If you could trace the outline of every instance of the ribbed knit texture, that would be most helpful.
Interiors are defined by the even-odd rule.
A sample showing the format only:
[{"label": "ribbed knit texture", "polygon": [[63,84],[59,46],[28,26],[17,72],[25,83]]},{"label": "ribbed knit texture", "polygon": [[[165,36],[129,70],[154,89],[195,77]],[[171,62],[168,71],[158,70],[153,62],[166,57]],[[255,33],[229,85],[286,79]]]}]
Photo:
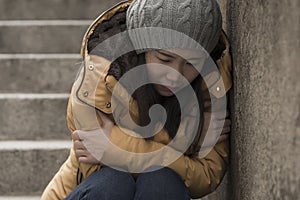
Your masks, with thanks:
[{"label": "ribbed knit texture", "polygon": [[[130,30],[137,28],[150,27],[159,27],[174,30],[185,34],[197,42],[210,53],[217,44],[222,28],[222,18],[219,6],[216,0],[135,0],[127,10],[127,19],[126,17],[127,28]],[[142,39],[144,37],[132,37],[131,40]],[[165,42],[166,37],[161,41],[159,37],[155,39],[161,42]],[[136,44],[136,41],[132,42]]]}]

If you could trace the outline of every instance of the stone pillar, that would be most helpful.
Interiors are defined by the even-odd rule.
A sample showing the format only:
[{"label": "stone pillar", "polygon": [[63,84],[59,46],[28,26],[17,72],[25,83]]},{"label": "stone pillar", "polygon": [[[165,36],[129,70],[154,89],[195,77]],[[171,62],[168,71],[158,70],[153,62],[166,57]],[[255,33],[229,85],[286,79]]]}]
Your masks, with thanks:
[{"label": "stone pillar", "polygon": [[232,111],[233,131],[231,139],[232,150],[231,175],[233,190],[232,199],[240,200],[281,199],[293,200],[300,198],[300,71],[300,39],[300,0],[273,1],[269,0],[248,0],[244,1],[236,0],[227,0],[226,5],[226,23],[228,32],[232,45],[234,68],[233,74],[234,86],[232,93]]}]

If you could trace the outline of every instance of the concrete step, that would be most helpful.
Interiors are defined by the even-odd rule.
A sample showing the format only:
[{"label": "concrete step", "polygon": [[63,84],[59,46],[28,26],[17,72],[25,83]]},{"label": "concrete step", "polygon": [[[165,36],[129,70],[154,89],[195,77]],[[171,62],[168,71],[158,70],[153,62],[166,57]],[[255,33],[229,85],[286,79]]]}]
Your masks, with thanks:
[{"label": "concrete step", "polygon": [[71,145],[71,141],[38,141],[40,142],[32,141],[2,141],[0,144],[0,154],[1,158],[0,173],[0,194],[3,196],[40,195],[43,190],[62,164],[67,158]]},{"label": "concrete step", "polygon": [[0,140],[18,140],[20,139],[27,140],[66,139],[70,139],[70,133],[67,127],[66,113],[67,109],[67,101],[69,94],[0,94],[0,120],[1,124],[0,129]]},{"label": "concrete step", "polygon": [[0,53],[79,53],[82,39],[88,27],[91,23],[91,21],[84,21],[80,20],[78,21],[0,21]]},{"label": "concrete step", "polygon": [[[67,158],[69,150],[72,146],[71,141],[5,141],[0,142],[0,156],[2,156],[2,164],[0,167],[0,194],[9,196],[9,199],[15,200],[22,199],[30,199],[29,195],[40,195],[43,190],[64,161]],[[231,199],[230,192],[229,176],[226,175],[217,190],[209,195],[197,200],[208,200]],[[19,197],[15,195],[27,195],[27,197]],[[3,200],[7,198],[2,197]],[[37,196],[32,199],[38,198]]]},{"label": "concrete step", "polygon": [[0,54],[0,93],[69,93],[73,83],[81,63],[79,54],[6,54]]},{"label": "concrete step", "polygon": [[57,0],[53,1],[41,0],[4,0],[0,0],[0,20],[31,19],[92,19],[96,18],[96,16],[112,6],[121,0],[83,0]]},{"label": "concrete step", "polygon": [[40,196],[0,196],[0,200],[40,200]]}]

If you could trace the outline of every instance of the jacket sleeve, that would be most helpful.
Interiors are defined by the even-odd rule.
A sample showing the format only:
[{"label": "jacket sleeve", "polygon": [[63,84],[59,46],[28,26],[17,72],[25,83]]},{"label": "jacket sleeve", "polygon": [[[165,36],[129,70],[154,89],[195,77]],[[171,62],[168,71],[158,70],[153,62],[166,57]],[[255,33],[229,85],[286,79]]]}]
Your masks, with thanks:
[{"label": "jacket sleeve", "polygon": [[[48,185],[44,191],[41,198],[43,200],[60,200],[65,198],[76,186],[77,181],[76,180],[77,176],[77,172],[79,164],[75,155],[73,148],[70,148],[70,153],[67,159],[60,168]],[[67,114],[68,128],[72,133],[75,129],[74,123],[72,118],[71,105],[70,97],[68,104],[68,110]]]},{"label": "jacket sleeve", "polygon": [[[229,144],[228,139],[220,143],[216,144],[212,150],[203,158],[191,157],[186,156],[175,150],[169,147],[167,152],[165,151],[157,156],[153,156],[146,159],[146,162],[140,162],[140,160],[134,158],[135,154],[126,155],[126,157],[121,167],[127,167],[132,169],[136,169],[136,165],[146,165],[141,168],[146,169],[154,163],[159,163],[170,168],[179,174],[190,191],[191,197],[198,198],[207,194],[215,190],[220,183],[226,171],[229,160]],[[147,140],[129,135],[122,131],[119,127],[115,126],[112,131],[110,139],[113,144],[128,152],[145,153],[153,152],[165,147],[165,144],[151,140]],[[108,159],[112,160],[111,165],[120,165],[120,159],[111,159],[116,156],[122,157],[113,150],[109,149],[104,153],[104,159]],[[170,157],[175,155],[179,158],[170,164],[167,164]]]},{"label": "jacket sleeve", "polygon": [[228,139],[224,141],[215,145],[213,149],[203,158],[191,158],[183,155],[177,160],[168,167],[172,169],[180,175],[183,179],[190,192],[192,198],[199,198],[204,196],[214,191],[218,186],[221,182],[224,176],[228,166],[229,160],[229,141]]},{"label": "jacket sleeve", "polygon": [[43,200],[61,200],[65,198],[76,186],[76,180],[77,174],[78,164],[76,160],[74,160],[75,156],[75,154],[72,147],[71,151],[70,149],[70,154],[68,158],[61,167],[50,182],[44,191],[41,198]]}]

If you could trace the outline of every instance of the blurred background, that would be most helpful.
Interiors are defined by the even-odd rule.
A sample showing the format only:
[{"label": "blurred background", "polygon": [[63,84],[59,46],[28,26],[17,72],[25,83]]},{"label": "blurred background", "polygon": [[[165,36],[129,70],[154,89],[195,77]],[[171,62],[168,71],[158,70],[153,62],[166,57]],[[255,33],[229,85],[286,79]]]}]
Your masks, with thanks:
[{"label": "blurred background", "polygon": [[[66,109],[69,93],[79,67],[80,59],[79,52],[83,35],[88,27],[96,17],[119,1],[115,0],[0,0],[0,154],[1,158],[0,171],[0,199],[38,199],[41,193],[68,155],[69,148],[71,147],[70,136],[66,123]],[[230,170],[217,190],[203,200],[285,199],[290,200],[300,199],[300,81],[300,68],[299,64],[300,48],[300,0],[270,1],[253,0],[249,1],[227,0],[218,0],[223,14],[223,27],[231,41],[234,65],[233,72],[233,87],[230,100],[232,121]]]}]

